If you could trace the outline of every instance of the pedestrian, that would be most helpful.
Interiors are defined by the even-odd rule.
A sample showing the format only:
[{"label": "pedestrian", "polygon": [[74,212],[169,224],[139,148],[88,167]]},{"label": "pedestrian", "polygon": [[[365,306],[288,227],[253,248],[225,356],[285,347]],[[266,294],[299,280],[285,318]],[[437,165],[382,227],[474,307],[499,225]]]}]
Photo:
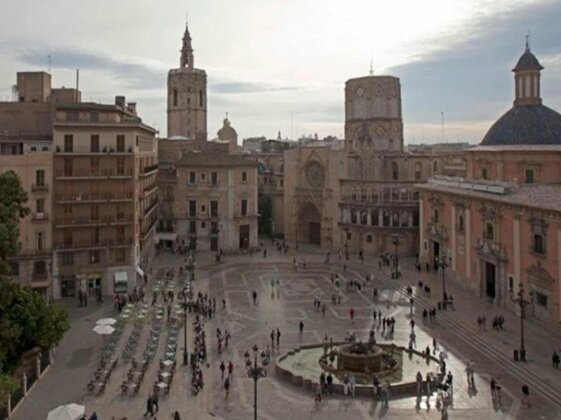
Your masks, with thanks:
[{"label": "pedestrian", "polygon": [[227,400],[229,395],[230,379],[227,377],[224,381],[225,396],[225,400]]},{"label": "pedestrian", "polygon": [[490,382],[490,386],[491,396],[493,403],[496,399],[496,382],[494,377],[492,377]]},{"label": "pedestrian", "polygon": [[554,351],[552,356],[552,360],[553,366],[555,369],[559,369],[560,359],[560,358],[559,354],[555,351]]},{"label": "pedestrian", "polygon": [[421,372],[419,371],[418,370],[416,377],[417,395],[417,397],[420,397],[421,395],[422,390],[423,376]]},{"label": "pedestrian", "polygon": [[228,378],[233,378],[233,372],[234,366],[232,362],[233,361],[229,361],[228,366]]},{"label": "pedestrian", "polygon": [[256,304],[257,294],[257,293],[254,289],[252,293],[254,305]]},{"label": "pedestrian", "polygon": [[321,403],[322,395],[321,396],[322,392],[321,385],[318,385],[315,390],[315,402],[316,404]]},{"label": "pedestrian", "polygon": [[274,349],[275,345],[275,332],[274,328],[271,332],[270,336],[271,340],[271,348]]},{"label": "pedestrian", "polygon": [[446,384],[449,386],[450,394],[453,394],[453,376],[451,371],[449,371],[447,376],[446,379]]},{"label": "pedestrian", "polygon": [[152,395],[149,395],[146,402],[146,411],[143,416],[144,417],[145,417],[149,414],[151,416],[155,415],[154,414],[153,409],[153,404]]},{"label": "pedestrian", "polygon": [[411,329],[413,330],[415,326],[415,320],[413,319],[411,319],[410,322]]},{"label": "pedestrian", "polygon": [[526,405],[529,409],[531,407],[530,400],[529,401],[530,393],[528,385],[524,384],[521,389],[522,391],[522,396],[521,401],[522,405]]},{"label": "pedestrian", "polygon": [[326,379],[326,387],[327,387],[326,391],[328,395],[331,395],[332,391],[333,378],[330,372],[329,372]]},{"label": "pedestrian", "polygon": [[224,361],[221,361],[220,368],[219,366],[221,373],[221,377],[222,381],[224,379],[224,375],[226,367]]},{"label": "pedestrian", "polygon": [[181,418],[179,412],[176,410],[173,416],[173,420],[181,420]]},{"label": "pedestrian", "polygon": [[436,354],[437,348],[437,342],[436,338],[433,338],[432,342],[433,344],[433,354]]},{"label": "pedestrian", "polygon": [[304,328],[304,324],[302,320],[299,323],[299,335],[302,336]]},{"label": "pedestrian", "polygon": [[414,301],[414,300],[411,296],[410,301],[410,315],[413,315]]},{"label": "pedestrian", "polygon": [[354,318],[355,312],[354,308],[351,307],[350,310],[350,316],[351,322],[354,322]]},{"label": "pedestrian", "polygon": [[325,302],[322,306],[322,310],[321,308],[322,313],[322,317],[323,317],[325,316],[326,308]]},{"label": "pedestrian", "polygon": [[158,393],[156,392],[154,392],[152,397],[153,405],[155,408],[155,409],[154,413],[159,411],[159,400]]},{"label": "pedestrian", "polygon": [[276,341],[277,349],[280,349],[280,339],[281,333],[278,327],[276,330]]},{"label": "pedestrian", "polygon": [[465,370],[467,378],[468,386],[468,388],[473,388],[475,387],[474,378],[474,370],[470,362],[467,366]]}]

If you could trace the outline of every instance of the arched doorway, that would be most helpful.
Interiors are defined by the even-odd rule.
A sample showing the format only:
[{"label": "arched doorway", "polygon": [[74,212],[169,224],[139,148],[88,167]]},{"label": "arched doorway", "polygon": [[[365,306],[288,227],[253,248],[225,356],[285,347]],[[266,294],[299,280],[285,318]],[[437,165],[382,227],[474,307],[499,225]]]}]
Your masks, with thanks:
[{"label": "arched doorway", "polygon": [[316,206],[308,202],[301,210],[299,213],[299,236],[300,242],[321,245],[321,215]]}]

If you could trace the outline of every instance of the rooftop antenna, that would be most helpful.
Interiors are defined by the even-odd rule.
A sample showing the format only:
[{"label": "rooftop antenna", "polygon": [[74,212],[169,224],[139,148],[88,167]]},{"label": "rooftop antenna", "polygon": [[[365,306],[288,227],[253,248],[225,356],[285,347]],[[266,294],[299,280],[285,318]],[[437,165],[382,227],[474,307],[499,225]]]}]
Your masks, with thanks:
[{"label": "rooftop antenna", "polygon": [[374,75],[373,62],[372,58],[370,61],[370,64],[369,75],[372,76]]},{"label": "rooftop antenna", "polygon": [[529,30],[525,37],[525,47],[526,51],[530,51],[530,37],[531,35],[530,30]]},{"label": "rooftop antenna", "polygon": [[52,60],[52,56],[50,55],[48,55],[48,72],[51,73]]}]

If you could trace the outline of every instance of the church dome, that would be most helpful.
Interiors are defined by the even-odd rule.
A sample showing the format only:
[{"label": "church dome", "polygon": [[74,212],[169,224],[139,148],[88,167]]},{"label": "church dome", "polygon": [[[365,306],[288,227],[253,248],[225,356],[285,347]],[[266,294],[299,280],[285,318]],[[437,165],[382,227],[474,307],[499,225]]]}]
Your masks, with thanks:
[{"label": "church dome", "polygon": [[531,52],[527,41],[526,47],[513,70],[515,74],[515,98],[513,107],[494,123],[482,140],[481,145],[488,146],[531,145],[561,145],[561,114],[543,105],[540,93],[540,73],[543,68],[535,56]]},{"label": "church dome", "polygon": [[543,105],[519,105],[512,108],[494,123],[483,139],[480,145],[491,146],[516,145],[561,145],[561,114]]}]

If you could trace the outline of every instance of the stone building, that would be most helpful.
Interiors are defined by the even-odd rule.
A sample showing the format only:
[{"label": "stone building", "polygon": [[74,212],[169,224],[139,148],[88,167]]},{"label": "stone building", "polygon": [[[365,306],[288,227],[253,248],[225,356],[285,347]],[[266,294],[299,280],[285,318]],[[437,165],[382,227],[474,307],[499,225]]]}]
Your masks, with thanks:
[{"label": "stone building", "polygon": [[[206,75],[204,71],[194,69],[190,35],[186,27],[179,69],[170,71],[168,82],[168,139],[159,139],[159,179],[161,207],[157,237],[162,247],[217,251],[222,250],[226,252],[258,247],[257,176],[257,163],[239,155],[241,151],[237,143],[237,135],[228,118],[224,119],[223,126],[218,132],[218,139],[207,141],[206,100]],[[197,92],[197,96],[193,97],[193,92]]]},{"label": "stone building", "polygon": [[513,107],[500,118],[489,130],[478,147],[469,150],[466,154],[467,174],[466,178],[450,177],[437,177],[418,187],[422,191],[420,243],[422,261],[432,269],[438,268],[437,259],[449,262],[449,276],[471,288],[480,296],[500,306],[513,306],[512,299],[522,286],[530,303],[528,314],[544,319],[557,321],[561,320],[560,304],[561,300],[561,185],[561,114],[541,104],[540,81],[542,66],[527,46],[514,69],[515,97]]},{"label": "stone building", "polygon": [[392,235],[398,234],[401,244],[398,252],[410,255],[418,253],[418,192],[414,184],[427,180],[439,164],[433,165],[434,158],[430,154],[406,152],[403,148],[403,124],[401,114],[401,96],[399,79],[391,76],[367,76],[347,81],[345,89],[345,140],[342,148],[338,141],[323,145],[316,142],[285,152],[284,200],[286,237],[291,241],[316,243],[325,248],[355,252],[362,250],[372,256],[392,249]]},{"label": "stone building", "polygon": [[73,296],[80,289],[94,295],[97,288],[105,295],[130,292],[137,285],[137,277],[142,277],[144,269],[154,254],[155,239],[154,235],[158,209],[156,177],[157,173],[157,148],[154,129],[142,123],[133,103],[125,104],[125,97],[117,97],[114,105],[91,103],[57,104],[53,123],[54,163],[54,201],[53,206],[54,222],[53,241],[55,250],[53,264],[54,290],[60,289],[62,296]]}]

